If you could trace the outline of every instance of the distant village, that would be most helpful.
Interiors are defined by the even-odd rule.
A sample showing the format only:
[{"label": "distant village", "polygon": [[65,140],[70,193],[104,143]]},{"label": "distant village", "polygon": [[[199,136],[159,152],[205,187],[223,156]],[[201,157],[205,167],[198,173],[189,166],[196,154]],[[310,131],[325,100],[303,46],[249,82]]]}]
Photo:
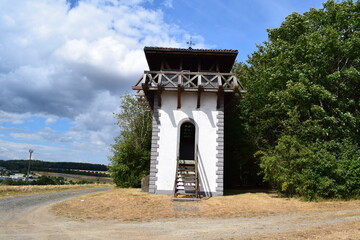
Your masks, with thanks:
[{"label": "distant village", "polygon": [[9,170],[4,167],[1,167],[0,165],[0,181],[10,179],[14,181],[18,181],[18,180],[30,182],[36,181],[37,177],[37,176],[30,174],[24,174],[19,172],[21,171],[17,170]]},{"label": "distant village", "polygon": [[0,160],[0,185],[52,185],[75,184],[104,183],[112,183],[112,181],[106,165],[86,163],[68,162],[49,162],[38,160],[33,160],[30,162],[27,160]]}]

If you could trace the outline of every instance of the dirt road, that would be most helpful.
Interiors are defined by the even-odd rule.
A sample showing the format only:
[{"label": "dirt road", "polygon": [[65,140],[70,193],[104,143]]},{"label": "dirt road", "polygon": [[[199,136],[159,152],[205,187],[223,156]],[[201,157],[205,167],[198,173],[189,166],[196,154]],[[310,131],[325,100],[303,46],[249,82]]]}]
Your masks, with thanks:
[{"label": "dirt road", "polygon": [[[50,197],[41,204],[34,198],[35,205],[28,206],[26,201],[21,204],[26,205],[21,211],[11,206],[4,207],[4,201],[0,201],[0,239],[85,239],[208,239],[288,239],[308,239],[308,235],[314,239],[360,239],[360,209],[344,210],[335,210],[323,212],[300,214],[285,214],[256,217],[246,217],[226,219],[187,218],[170,221],[159,221],[144,223],[124,223],[113,221],[98,220],[72,221],[68,219],[57,217],[50,213],[51,204],[62,200]],[[327,235],[314,234],[320,238],[312,237],[311,231],[323,229]],[[346,235],[349,226],[354,230],[350,235]],[[336,228],[340,229],[332,235],[331,231]],[[13,214],[3,215],[14,210]],[[303,235],[304,231],[311,234]],[[340,227],[347,226],[347,228]]]}]

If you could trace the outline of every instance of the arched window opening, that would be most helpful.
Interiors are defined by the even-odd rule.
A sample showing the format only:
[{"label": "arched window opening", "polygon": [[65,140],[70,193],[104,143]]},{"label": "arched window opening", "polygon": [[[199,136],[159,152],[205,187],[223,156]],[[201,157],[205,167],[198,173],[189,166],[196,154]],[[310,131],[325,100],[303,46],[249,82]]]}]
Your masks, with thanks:
[{"label": "arched window opening", "polygon": [[186,122],[181,125],[180,132],[180,139],[179,154],[179,158],[182,160],[194,160],[195,154],[195,125],[190,122]]}]

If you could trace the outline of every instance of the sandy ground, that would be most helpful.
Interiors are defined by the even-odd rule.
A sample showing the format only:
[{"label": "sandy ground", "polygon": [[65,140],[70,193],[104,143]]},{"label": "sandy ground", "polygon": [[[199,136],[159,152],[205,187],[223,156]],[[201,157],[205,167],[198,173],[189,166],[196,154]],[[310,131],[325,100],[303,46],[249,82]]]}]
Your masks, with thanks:
[{"label": "sandy ground", "polygon": [[110,191],[96,193],[70,199],[55,205],[52,210],[58,215],[68,217],[74,220],[103,219],[104,220],[118,220],[124,222],[140,222],[168,220],[172,220],[182,218],[223,218],[250,217],[280,215],[299,214],[307,214],[319,212],[349,210],[358,210],[360,205],[360,200],[344,201],[329,201],[309,202],[301,201],[300,199],[279,197],[277,194],[269,192],[256,192],[238,193],[230,195],[218,197],[204,198],[198,202],[180,202],[172,201],[172,196],[166,195],[150,194],[142,192],[138,189],[127,189],[115,188]]},{"label": "sandy ground", "polygon": [[47,205],[36,209],[8,224],[5,231],[0,236],[4,239],[100,239],[355,239],[360,239],[360,210],[348,210],[326,212],[311,214],[297,214],[257,217],[247,217],[224,219],[208,219],[200,218],[180,219],[173,221],[158,221],[142,223],[122,223],[117,221],[99,220],[75,221],[60,217],[55,216],[49,212],[51,205]]},{"label": "sandy ground", "polygon": [[[353,201],[349,204],[344,203],[340,208],[339,203],[335,203],[334,207],[327,207],[319,211],[303,211],[284,212],[273,214],[258,214],[254,216],[244,216],[221,218],[201,218],[192,216],[144,222],[125,222],[118,220],[83,218],[74,220],[64,216],[56,216],[53,211],[55,202],[48,203],[31,208],[0,226],[0,239],[121,239],[203,239],[207,240],[220,239],[344,239],[360,239],[360,205],[358,201]],[[172,203],[173,210],[179,212],[197,212],[196,208],[189,208],[189,204],[179,203]],[[71,199],[75,201],[102,196],[107,196],[115,191],[103,192]],[[221,202],[221,198],[215,200]],[[246,195],[242,198],[250,197]]]}]

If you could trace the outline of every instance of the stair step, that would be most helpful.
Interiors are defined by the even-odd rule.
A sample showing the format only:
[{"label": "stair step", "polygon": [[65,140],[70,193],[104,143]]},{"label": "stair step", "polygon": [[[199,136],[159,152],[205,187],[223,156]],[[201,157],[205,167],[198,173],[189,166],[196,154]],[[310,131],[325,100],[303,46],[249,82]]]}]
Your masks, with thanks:
[{"label": "stair step", "polygon": [[181,159],[182,160],[178,160],[177,170],[174,189],[174,199],[198,199],[197,196],[198,189],[199,185],[197,183],[197,175],[196,173],[197,169],[195,164],[195,160],[191,160]]},{"label": "stair step", "polygon": [[195,184],[194,186],[184,185],[186,186],[182,185],[178,185],[177,184],[176,189],[181,190],[185,190],[183,189],[187,190],[191,190],[196,189],[196,188]]},{"label": "stair step", "polygon": [[177,178],[176,181],[179,182],[192,183],[196,183],[196,179],[194,178]]},{"label": "stair step", "polygon": [[178,171],[195,171],[195,168],[179,168]]},{"label": "stair step", "polygon": [[177,179],[181,178],[186,179],[195,179],[195,177],[196,179],[195,174],[187,174],[185,175],[184,173],[183,175],[179,175],[176,177]]},{"label": "stair step", "polygon": [[196,187],[194,184],[193,186],[189,185],[177,185],[177,189],[187,189],[191,190],[196,188]]},{"label": "stair step", "polygon": [[193,176],[189,176],[185,177],[183,176],[179,176],[175,179],[179,182],[188,181],[196,181],[196,178]]},{"label": "stair step", "polygon": [[178,180],[177,185],[179,185],[183,186],[185,184],[187,186],[196,186],[196,182],[188,182],[184,183],[184,182],[179,181]]},{"label": "stair step", "polygon": [[179,165],[195,165],[195,160],[179,160]]},{"label": "stair step", "polygon": [[188,186],[196,186],[196,182],[183,182],[179,181],[178,183],[177,181],[177,185],[181,186],[185,186],[183,185]]},{"label": "stair step", "polygon": [[183,195],[188,196],[196,196],[196,192],[194,191],[191,192],[187,191],[186,192],[183,190],[179,191],[177,191],[175,195],[176,196],[185,196]]},{"label": "stair step", "polygon": [[181,188],[185,187],[186,188],[196,188],[196,187],[195,183],[194,185],[187,185],[181,184],[177,184],[176,187],[179,188],[180,187]]},{"label": "stair step", "polygon": [[196,181],[196,179],[194,178],[180,178],[180,177],[175,180],[178,182],[193,183],[197,182]]},{"label": "stair step", "polygon": [[188,171],[186,172],[178,172],[177,175],[182,176],[186,176],[187,175],[191,176],[195,176],[195,172]]},{"label": "stair step", "polygon": [[177,194],[175,195],[192,195],[196,194],[196,191],[195,190],[191,190],[177,189],[175,193]]},{"label": "stair step", "polygon": [[190,178],[195,179],[196,177],[196,175],[192,173],[189,173],[185,174],[179,174],[178,173],[177,178],[183,178],[181,177],[186,178]]},{"label": "stair step", "polygon": [[179,179],[181,180],[177,181],[179,183],[196,183],[196,179]]},{"label": "stair step", "polygon": [[177,182],[177,183],[188,184],[195,184],[196,182],[196,180],[194,179],[184,179],[186,180],[182,179],[178,179]]},{"label": "stair step", "polygon": [[193,191],[196,189],[196,186],[186,186],[180,185],[182,186],[176,186],[176,190],[185,190],[188,191],[186,190]]},{"label": "stair step", "polygon": [[178,172],[195,172],[195,169],[178,169]]},{"label": "stair step", "polygon": [[187,175],[185,174],[195,175],[195,171],[178,171],[177,175]]},{"label": "stair step", "polygon": [[179,192],[179,191],[183,193],[188,192],[192,193],[196,191],[196,187],[195,186],[193,187],[185,187],[184,189],[184,186],[178,186],[177,188],[176,186],[176,191]]},{"label": "stair step", "polygon": [[195,174],[192,174],[188,175],[179,175],[175,178],[180,179],[196,179]]}]

